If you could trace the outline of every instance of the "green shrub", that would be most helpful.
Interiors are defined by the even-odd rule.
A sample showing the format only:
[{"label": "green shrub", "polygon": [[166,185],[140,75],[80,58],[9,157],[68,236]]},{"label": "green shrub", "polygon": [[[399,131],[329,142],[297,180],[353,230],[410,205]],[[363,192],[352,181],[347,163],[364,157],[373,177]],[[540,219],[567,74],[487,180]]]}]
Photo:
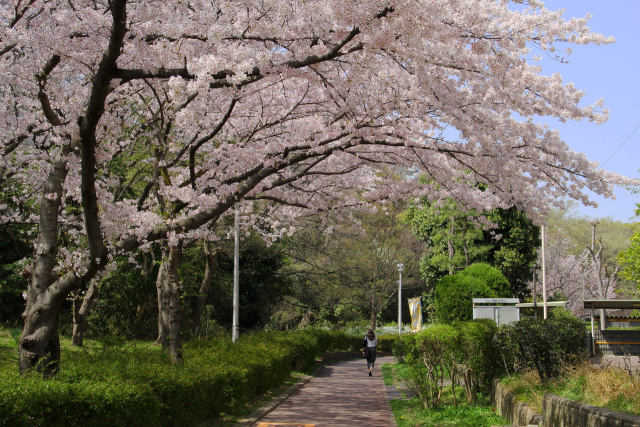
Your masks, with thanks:
[{"label": "green shrub", "polygon": [[565,310],[554,310],[548,319],[541,319],[525,318],[515,323],[502,326],[496,336],[496,342],[501,354],[502,364],[508,374],[519,372],[523,368],[535,369],[542,381],[557,377],[562,366],[572,362],[584,355],[586,331],[581,321]]},{"label": "green shrub", "polygon": [[415,349],[416,349],[416,334],[403,334],[394,341],[392,345],[392,352],[395,358],[399,362],[404,362],[409,353]]},{"label": "green shrub", "polygon": [[510,297],[511,295],[509,282],[500,270],[484,263],[474,263],[457,274],[459,274],[472,276],[486,284],[495,293],[496,297]]},{"label": "green shrub", "polygon": [[[426,407],[433,407],[438,405],[443,392],[443,380],[454,372],[454,368],[464,364],[468,369],[463,371],[457,370],[458,374],[465,373],[467,387],[467,398],[473,402],[477,401],[478,391],[488,394],[492,380],[503,372],[498,362],[499,354],[495,338],[497,328],[494,322],[488,318],[468,321],[456,321],[451,324],[434,324],[419,333],[400,337],[393,345],[394,356],[405,365],[410,376],[410,384]],[[452,395],[455,395],[455,382],[451,382]]]},{"label": "green shrub", "polygon": [[416,334],[415,339],[417,351],[408,352],[406,359],[411,375],[411,384],[426,407],[431,408],[437,406],[441,397],[446,373],[452,371],[453,366],[459,358],[461,345],[459,330],[452,326],[443,324],[435,324]]},{"label": "green shrub", "polygon": [[498,357],[498,352],[494,341],[494,337],[497,331],[497,327],[494,321],[489,319],[477,319],[464,322],[455,322],[454,326],[460,330],[460,352],[458,358],[459,362],[468,366],[471,370],[474,384],[473,385],[474,389],[478,389],[484,393],[489,395],[492,380],[501,374],[500,366],[496,361]]},{"label": "green shrub", "polygon": [[472,298],[487,298],[496,297],[495,292],[479,279],[469,275],[457,274],[452,276],[445,276],[439,280],[436,286],[434,297],[435,315],[437,321],[443,323],[450,323],[455,320],[470,320],[472,317]]},{"label": "green shrub", "polygon": [[499,270],[486,264],[476,263],[451,276],[444,276],[437,282],[434,295],[435,316],[437,321],[443,323],[450,323],[455,320],[472,320],[472,298],[487,298],[506,297],[510,295],[509,283]]},{"label": "green shrub", "polygon": [[63,355],[62,369],[56,377],[47,380],[35,375],[18,375],[14,366],[3,366],[0,370],[0,425],[32,426],[45,425],[195,425],[224,413],[236,413],[260,395],[280,384],[288,377],[293,369],[306,369],[312,366],[316,355],[328,349],[350,349],[355,338],[336,331],[307,330],[292,332],[275,332],[246,334],[234,345],[230,340],[221,338],[190,341],[184,345],[184,365],[172,365],[167,355],[156,348],[137,348],[130,346],[109,346],[95,353],[68,351]]},{"label": "green shrub", "polygon": [[377,346],[378,351],[383,352],[391,353],[393,349],[394,343],[398,338],[398,334],[386,334],[377,336],[378,344],[378,348]]}]

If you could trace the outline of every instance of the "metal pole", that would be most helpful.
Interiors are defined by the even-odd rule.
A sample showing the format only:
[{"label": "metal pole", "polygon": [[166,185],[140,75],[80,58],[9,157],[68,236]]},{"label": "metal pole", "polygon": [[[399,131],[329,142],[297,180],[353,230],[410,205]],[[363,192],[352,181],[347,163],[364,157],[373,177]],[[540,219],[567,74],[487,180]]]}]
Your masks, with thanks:
[{"label": "metal pole", "polygon": [[546,274],[545,251],[545,225],[542,225],[542,246],[541,250],[542,266],[542,277],[543,309],[543,319],[547,319],[547,303],[546,280]]},{"label": "metal pole", "polygon": [[235,211],[234,228],[234,262],[233,285],[233,306],[232,329],[232,342],[234,343],[237,341],[239,333],[238,329],[239,307],[239,235],[238,212],[237,207]]},{"label": "metal pole", "polygon": [[398,263],[397,265],[399,273],[399,277],[398,300],[398,335],[402,334],[402,278],[402,273],[404,265],[402,263]]},{"label": "metal pole", "polygon": [[536,267],[534,264],[533,271],[533,303],[534,319],[538,319],[537,310],[537,297],[536,288],[537,290],[536,281]]}]

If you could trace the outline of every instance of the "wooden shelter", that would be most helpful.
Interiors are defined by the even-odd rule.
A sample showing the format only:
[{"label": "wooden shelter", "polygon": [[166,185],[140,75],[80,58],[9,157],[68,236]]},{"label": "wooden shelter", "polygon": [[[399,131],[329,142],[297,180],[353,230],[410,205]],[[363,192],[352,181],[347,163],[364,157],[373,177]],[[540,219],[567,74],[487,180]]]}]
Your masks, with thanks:
[{"label": "wooden shelter", "polygon": [[588,300],[584,300],[584,309],[591,309],[591,343],[592,353],[595,353],[596,345],[600,346],[603,353],[607,353],[618,354],[623,353],[640,354],[640,330],[634,329],[610,331],[595,331],[594,322],[594,313],[596,309],[621,309],[632,310],[636,309],[640,310],[640,299],[603,299],[601,300],[592,299]]}]

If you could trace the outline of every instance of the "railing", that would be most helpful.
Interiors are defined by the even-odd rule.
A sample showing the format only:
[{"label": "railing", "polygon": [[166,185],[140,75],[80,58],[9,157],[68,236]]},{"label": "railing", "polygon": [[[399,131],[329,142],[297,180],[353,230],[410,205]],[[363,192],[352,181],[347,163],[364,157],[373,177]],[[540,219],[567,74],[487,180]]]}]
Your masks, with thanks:
[{"label": "railing", "polygon": [[595,330],[594,333],[595,348],[597,354],[606,355],[622,355],[627,354],[636,355],[640,355],[640,330]]}]

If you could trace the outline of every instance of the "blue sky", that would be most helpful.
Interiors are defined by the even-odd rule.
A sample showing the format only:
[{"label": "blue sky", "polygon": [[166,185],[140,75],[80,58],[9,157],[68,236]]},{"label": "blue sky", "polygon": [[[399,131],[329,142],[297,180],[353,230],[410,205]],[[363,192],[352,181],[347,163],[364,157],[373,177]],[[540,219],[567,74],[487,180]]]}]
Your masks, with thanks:
[{"label": "blue sky", "polygon": [[[585,153],[590,160],[599,162],[602,168],[630,177],[640,178],[640,0],[547,0],[544,5],[551,10],[565,9],[564,17],[584,17],[588,12],[594,16],[588,23],[592,30],[616,38],[616,43],[601,46],[589,45],[585,46],[571,45],[573,52],[567,65],[546,59],[541,62],[544,75],[559,71],[566,82],[572,82],[586,93],[580,105],[589,105],[603,97],[605,107],[609,109],[609,120],[603,124],[597,125],[586,121],[549,124],[559,129],[561,136],[574,151]],[[598,208],[578,207],[577,215],[595,218],[610,217],[622,221],[630,221],[636,204],[640,201],[640,194],[633,194],[622,188],[615,188],[616,200],[592,197],[599,204]]]}]

